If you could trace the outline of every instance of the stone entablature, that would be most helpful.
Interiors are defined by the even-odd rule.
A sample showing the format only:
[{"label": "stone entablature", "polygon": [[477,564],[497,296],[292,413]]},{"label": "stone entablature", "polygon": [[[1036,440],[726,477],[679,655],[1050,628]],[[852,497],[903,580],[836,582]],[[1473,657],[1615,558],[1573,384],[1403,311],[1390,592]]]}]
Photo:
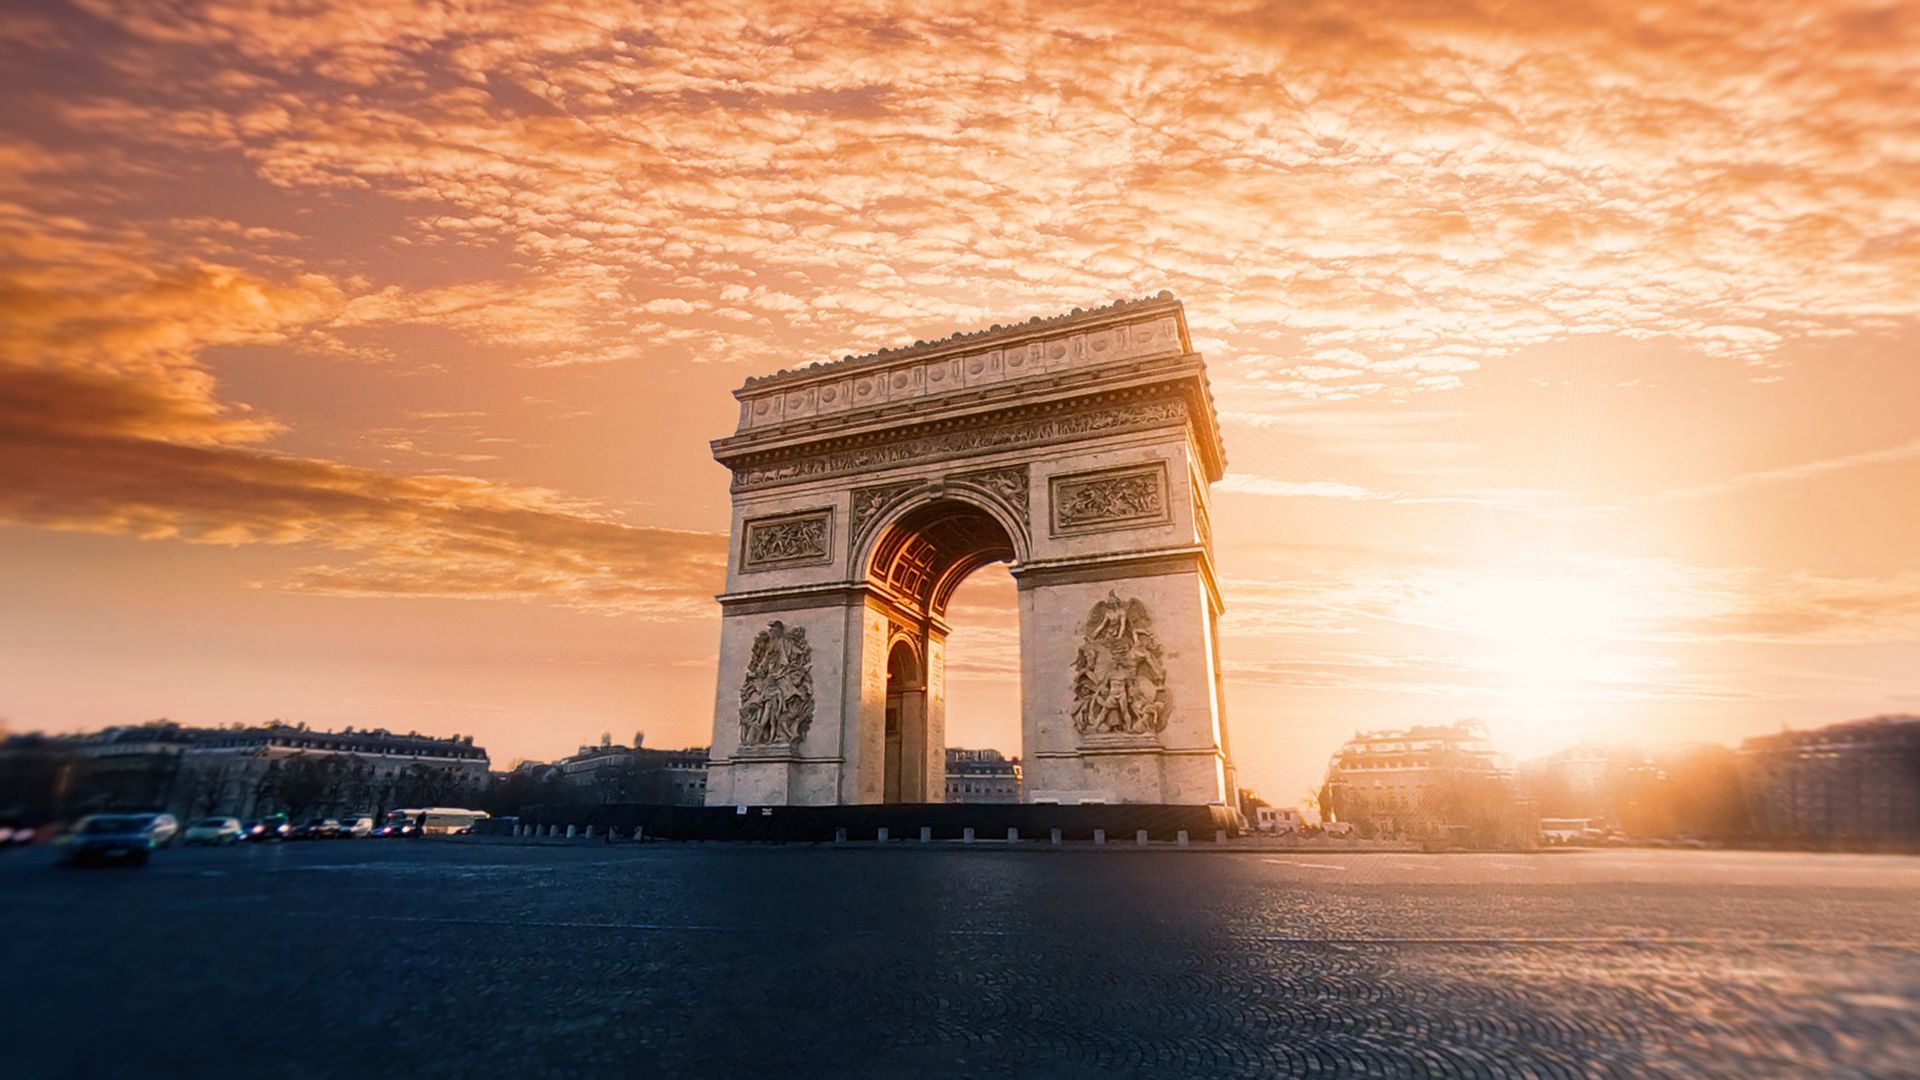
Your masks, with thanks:
[{"label": "stone entablature", "polygon": [[735,394],[741,403],[738,433],[759,432],[800,421],[856,413],[907,402],[1154,356],[1185,355],[1192,351],[1177,301],[1164,291],[1159,297],[1114,303],[1094,310],[1021,323],[875,353],[748,380]]}]

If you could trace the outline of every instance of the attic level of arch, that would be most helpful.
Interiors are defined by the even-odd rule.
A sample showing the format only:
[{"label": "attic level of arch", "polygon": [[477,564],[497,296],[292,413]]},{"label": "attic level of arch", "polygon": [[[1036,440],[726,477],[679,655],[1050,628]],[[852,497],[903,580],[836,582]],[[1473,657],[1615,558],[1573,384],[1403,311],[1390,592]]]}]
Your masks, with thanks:
[{"label": "attic level of arch", "polygon": [[1132,385],[1106,386],[1036,401],[1029,395],[998,408],[958,412],[945,408],[925,417],[894,417],[856,431],[819,431],[775,441],[755,435],[716,440],[712,445],[714,458],[732,471],[731,491],[739,493],[807,482],[1083,441],[1092,437],[1183,426],[1208,481],[1218,481],[1224,474],[1226,459],[1211,395],[1197,362],[1188,372],[1163,372],[1160,378]]}]

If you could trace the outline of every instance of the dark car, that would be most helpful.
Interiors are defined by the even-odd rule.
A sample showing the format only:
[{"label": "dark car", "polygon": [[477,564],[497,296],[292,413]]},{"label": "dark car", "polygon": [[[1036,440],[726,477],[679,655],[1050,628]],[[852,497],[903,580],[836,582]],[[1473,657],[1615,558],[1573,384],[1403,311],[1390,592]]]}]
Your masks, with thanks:
[{"label": "dark car", "polygon": [[18,819],[8,819],[0,822],[0,849],[23,847],[32,843],[37,837],[41,837],[46,830],[41,826],[30,824]]},{"label": "dark car", "polygon": [[340,835],[340,826],[337,820],[330,818],[315,818],[303,823],[291,830],[288,839],[301,840],[334,839]]},{"label": "dark car", "polygon": [[62,862],[71,865],[123,863],[131,865],[145,865],[153,849],[162,845],[156,836],[154,814],[98,814],[82,818],[60,842]]},{"label": "dark car", "polygon": [[243,826],[243,836],[245,840],[257,842],[286,840],[292,829],[292,825],[285,814],[275,814],[264,818],[247,821]]},{"label": "dark car", "polygon": [[384,823],[374,830],[372,836],[385,838],[408,837],[417,837],[421,835],[419,819],[407,815],[395,813],[388,815]]}]

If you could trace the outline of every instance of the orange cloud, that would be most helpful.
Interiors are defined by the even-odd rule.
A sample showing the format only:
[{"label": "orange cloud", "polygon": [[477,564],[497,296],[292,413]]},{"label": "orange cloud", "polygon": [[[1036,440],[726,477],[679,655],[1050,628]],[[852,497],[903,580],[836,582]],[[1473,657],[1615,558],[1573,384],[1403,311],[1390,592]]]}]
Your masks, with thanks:
[{"label": "orange cloud", "polygon": [[0,519],[56,529],[115,533],[209,544],[305,544],[359,556],[358,562],[314,566],[297,573],[287,588],[340,594],[511,598],[682,616],[704,614],[723,576],[724,539],[710,534],[627,526],[591,506],[546,492],[458,476],[398,474],[236,447],[172,442],[139,434],[142,422],[112,430],[123,418],[143,418],[149,401],[138,382],[81,382],[66,376],[0,367]]},{"label": "orange cloud", "polygon": [[453,14],[441,4],[397,2],[372,13],[206,2],[169,7],[91,0],[88,8],[156,46],[260,70],[268,87],[174,86],[163,123],[103,94],[72,120],[133,139],[126,117],[221,152],[234,140],[259,178],[294,191],[371,193],[409,207],[416,241],[507,247],[529,264],[522,282],[551,290],[527,324],[574,322],[573,349],[548,330],[495,324],[504,339],[561,362],[712,353],[774,363],[1119,293],[1173,288],[1232,326],[1221,366],[1254,394],[1337,398],[1454,389],[1487,360],[1533,344],[1597,334],[1676,339],[1706,354],[1764,364],[1788,341],[1916,315],[1911,117],[1920,106],[1903,66],[1920,41],[1913,10],[1870,3],[1618,4],[1598,8],[1324,3],[1043,9],[995,4],[960,19],[887,3],[823,16],[813,5],[659,7],[540,1]]}]

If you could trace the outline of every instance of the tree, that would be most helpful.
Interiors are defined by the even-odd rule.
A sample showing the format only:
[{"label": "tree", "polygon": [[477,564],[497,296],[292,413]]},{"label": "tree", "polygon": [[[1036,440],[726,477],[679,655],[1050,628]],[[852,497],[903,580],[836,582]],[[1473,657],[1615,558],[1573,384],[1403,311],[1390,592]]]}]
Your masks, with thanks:
[{"label": "tree", "polygon": [[349,764],[346,759],[335,755],[315,755],[296,753],[271,764],[261,786],[261,801],[271,801],[283,806],[290,817],[298,818],[313,810],[337,805],[342,801],[349,778]]}]

